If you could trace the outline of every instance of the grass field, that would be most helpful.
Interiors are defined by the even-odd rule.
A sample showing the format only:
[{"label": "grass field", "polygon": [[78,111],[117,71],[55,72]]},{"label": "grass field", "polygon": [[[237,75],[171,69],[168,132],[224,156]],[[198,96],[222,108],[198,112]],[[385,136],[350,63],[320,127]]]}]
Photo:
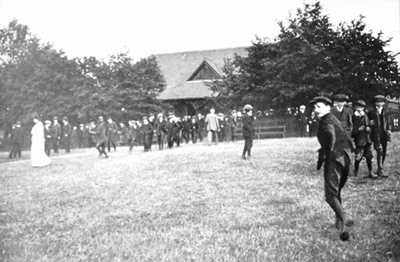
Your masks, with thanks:
[{"label": "grass field", "polygon": [[[316,138],[296,138],[263,140],[255,141],[252,160],[240,160],[243,142],[223,143],[217,146],[187,145],[169,150],[144,153],[138,147],[129,155],[126,147],[111,153],[109,159],[99,158],[95,149],[82,150],[67,156],[54,157],[51,166],[43,168],[32,168],[28,160],[7,162],[3,158],[0,167],[0,261],[252,261],[400,261],[400,133],[394,133],[394,141],[390,144],[386,170],[391,176],[387,179],[372,180],[351,177],[343,192],[344,206],[355,222],[349,243],[340,241],[338,231],[333,227],[334,215],[324,200],[322,171],[316,171],[316,163],[318,144]],[[367,174],[366,163],[362,162],[360,176]],[[24,152],[25,158],[29,159],[28,153]]]}]

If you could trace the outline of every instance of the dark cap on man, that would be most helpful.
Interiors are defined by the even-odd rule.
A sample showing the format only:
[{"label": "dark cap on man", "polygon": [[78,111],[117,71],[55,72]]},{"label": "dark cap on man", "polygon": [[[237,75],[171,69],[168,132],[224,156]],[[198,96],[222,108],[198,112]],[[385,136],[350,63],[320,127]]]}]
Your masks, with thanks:
[{"label": "dark cap on man", "polygon": [[318,97],[314,97],[312,100],[311,99],[309,103],[312,104],[314,104],[320,102],[324,103],[331,106],[333,105],[332,101],[328,98],[323,96],[316,96]]},{"label": "dark cap on man", "polygon": [[350,98],[346,95],[342,94],[336,94],[334,97],[334,99],[335,101],[344,102],[348,100]]},{"label": "dark cap on man", "polygon": [[68,121],[68,117],[64,116],[66,117],[63,117],[63,120]]},{"label": "dark cap on man", "polygon": [[16,125],[21,125],[21,123],[22,122],[18,121],[17,120]]},{"label": "dark cap on man", "polygon": [[54,115],[53,120],[58,120],[58,118],[59,117],[55,116]]},{"label": "dark cap on man", "polygon": [[385,101],[386,100],[384,96],[382,95],[376,95],[374,98],[374,99],[376,102],[379,101]]},{"label": "dark cap on man", "polygon": [[366,103],[362,100],[357,100],[354,104],[355,106],[359,106],[366,107]]}]

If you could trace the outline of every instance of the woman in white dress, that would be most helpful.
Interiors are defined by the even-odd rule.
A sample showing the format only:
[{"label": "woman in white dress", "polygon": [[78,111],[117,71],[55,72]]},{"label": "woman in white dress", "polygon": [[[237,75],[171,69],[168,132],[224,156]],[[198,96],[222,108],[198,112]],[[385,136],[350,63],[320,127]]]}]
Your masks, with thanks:
[{"label": "woman in white dress", "polygon": [[31,132],[32,137],[31,150],[31,163],[33,167],[43,167],[48,165],[51,163],[51,159],[46,155],[44,148],[45,143],[44,132],[44,127],[38,115],[34,115],[33,120],[35,124],[32,129]]}]

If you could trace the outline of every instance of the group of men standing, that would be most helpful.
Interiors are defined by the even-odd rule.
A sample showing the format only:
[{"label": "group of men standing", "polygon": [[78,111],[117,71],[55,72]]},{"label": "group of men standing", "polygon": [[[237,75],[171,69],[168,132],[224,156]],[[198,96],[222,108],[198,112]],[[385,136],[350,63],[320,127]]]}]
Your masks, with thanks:
[{"label": "group of men standing", "polygon": [[[334,97],[335,104],[328,98],[321,96],[316,97],[309,102],[318,118],[318,127],[317,136],[321,147],[319,154],[317,169],[320,169],[324,163],[324,172],[325,194],[326,200],[336,215],[336,227],[340,232],[340,238],[344,241],[349,240],[350,236],[349,232],[353,222],[343,209],[341,193],[350,173],[352,157],[352,151],[355,155],[354,174],[357,177],[359,170],[359,166],[362,159],[366,158],[368,169],[368,177],[375,179],[379,177],[387,178],[388,176],[384,171],[384,164],[386,156],[387,145],[391,140],[391,134],[389,117],[385,108],[385,97],[381,95],[374,96],[374,105],[371,110],[366,111],[366,103],[362,100],[358,100],[354,103],[355,107],[355,111],[350,107],[345,107],[349,97],[340,93]],[[372,146],[374,147],[377,157],[377,174],[372,173]]]}]

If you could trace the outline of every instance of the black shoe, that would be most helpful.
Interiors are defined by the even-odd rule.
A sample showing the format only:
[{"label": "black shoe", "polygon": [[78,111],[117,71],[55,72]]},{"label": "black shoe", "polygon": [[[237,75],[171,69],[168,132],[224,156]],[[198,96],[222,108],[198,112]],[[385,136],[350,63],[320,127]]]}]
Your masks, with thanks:
[{"label": "black shoe", "polygon": [[244,155],[242,155],[241,159],[246,160],[246,156]]}]

